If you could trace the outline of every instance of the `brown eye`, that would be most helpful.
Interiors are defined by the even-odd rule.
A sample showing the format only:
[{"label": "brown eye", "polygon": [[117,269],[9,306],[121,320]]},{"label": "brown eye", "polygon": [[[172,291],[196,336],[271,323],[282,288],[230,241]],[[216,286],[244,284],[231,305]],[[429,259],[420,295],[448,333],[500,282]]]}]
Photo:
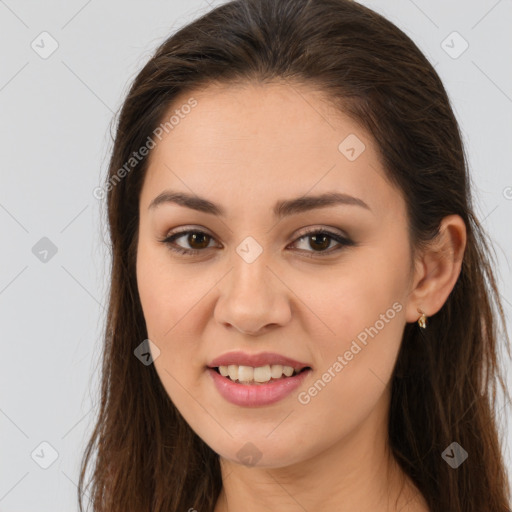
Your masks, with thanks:
[{"label": "brown eye", "polygon": [[[307,240],[308,248],[299,249],[299,251],[309,257],[320,257],[337,252],[348,246],[352,246],[356,245],[353,241],[339,234],[319,229],[303,233],[292,245],[296,245]],[[165,244],[171,251],[187,255],[196,255],[211,247],[210,243],[215,239],[212,236],[205,232],[198,230],[185,230],[172,234],[159,242]],[[176,242],[181,239],[184,240],[185,246],[181,245]],[[338,245],[330,250],[333,242]]]},{"label": "brown eye", "polygon": [[[210,243],[214,239],[211,235],[199,230],[185,230],[171,235],[160,241],[166,245],[171,250],[178,253],[194,255],[199,253],[201,251],[208,248]],[[186,245],[184,247],[176,243],[176,240],[184,239]],[[186,247],[187,243],[189,247]]]},{"label": "brown eye", "polygon": [[[357,245],[352,240],[339,234],[323,230],[316,229],[303,234],[295,241],[293,245],[296,246],[302,242],[307,244],[307,248],[299,248],[299,250],[309,257],[318,257],[327,256],[343,249],[346,247]],[[334,249],[330,250],[332,246],[331,245],[334,241]]]},{"label": "brown eye", "polygon": [[310,240],[310,244],[311,248],[321,250],[327,249],[330,245],[331,241],[331,239],[328,235],[324,234],[320,234],[318,235],[313,235],[309,237]]},{"label": "brown eye", "polygon": [[202,232],[190,232],[187,237],[187,241],[193,249],[201,249],[205,248],[209,245],[209,241],[211,237],[207,234]]}]

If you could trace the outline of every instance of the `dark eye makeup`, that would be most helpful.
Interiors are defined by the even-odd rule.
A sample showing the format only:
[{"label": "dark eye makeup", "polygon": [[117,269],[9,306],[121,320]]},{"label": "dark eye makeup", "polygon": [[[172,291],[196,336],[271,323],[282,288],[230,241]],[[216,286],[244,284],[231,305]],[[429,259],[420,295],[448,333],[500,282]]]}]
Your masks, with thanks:
[{"label": "dark eye makeup", "polygon": [[[303,240],[309,239],[309,246],[313,249],[321,249],[319,250],[299,250],[299,252],[307,257],[315,258],[328,256],[347,247],[357,245],[354,241],[347,237],[337,233],[324,229],[316,228],[311,230],[304,232],[290,245],[293,245]],[[215,239],[213,236],[199,229],[187,229],[172,233],[158,241],[164,244],[170,250],[176,253],[188,256],[194,256],[212,248],[209,242]],[[200,246],[199,248],[185,248],[175,243],[178,239],[186,237],[186,244],[196,244]],[[338,244],[333,250],[331,244],[333,241]]]}]

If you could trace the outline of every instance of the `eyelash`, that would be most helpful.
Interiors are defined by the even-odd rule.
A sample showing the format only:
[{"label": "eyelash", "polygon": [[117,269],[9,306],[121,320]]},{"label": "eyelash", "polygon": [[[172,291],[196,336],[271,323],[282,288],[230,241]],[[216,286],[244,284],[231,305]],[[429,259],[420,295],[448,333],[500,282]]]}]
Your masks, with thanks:
[{"label": "eyelash", "polygon": [[[341,245],[336,250],[329,249],[322,251],[303,251],[307,257],[315,258],[319,257],[321,258],[341,250],[346,246],[354,246],[355,242],[350,239],[324,229],[315,229],[304,233],[293,242],[294,243],[315,235],[325,235]],[[174,245],[173,242],[177,239],[193,233],[205,235],[213,239],[213,237],[204,231],[198,230],[184,230],[173,234],[172,234],[158,241],[166,245],[169,250],[178,253],[193,256],[207,249],[208,247],[200,250],[196,249],[187,249]]]}]

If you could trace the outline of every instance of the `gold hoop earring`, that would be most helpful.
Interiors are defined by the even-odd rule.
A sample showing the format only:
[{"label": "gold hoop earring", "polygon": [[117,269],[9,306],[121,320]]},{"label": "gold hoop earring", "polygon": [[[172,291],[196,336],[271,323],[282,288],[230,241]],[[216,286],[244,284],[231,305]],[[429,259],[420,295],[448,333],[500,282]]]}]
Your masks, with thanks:
[{"label": "gold hoop earring", "polygon": [[427,325],[427,317],[423,311],[419,309],[417,311],[421,314],[420,318],[417,320],[418,324],[421,328],[425,329]]}]

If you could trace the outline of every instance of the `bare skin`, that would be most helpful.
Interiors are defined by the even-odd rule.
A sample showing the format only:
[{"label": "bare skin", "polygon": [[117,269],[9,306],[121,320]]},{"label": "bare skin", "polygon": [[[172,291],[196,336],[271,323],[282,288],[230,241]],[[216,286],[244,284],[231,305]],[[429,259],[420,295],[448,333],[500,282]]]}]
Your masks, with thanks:
[{"label": "bare skin", "polygon": [[[466,238],[464,222],[456,215],[444,218],[438,242],[411,261],[405,203],[400,191],[388,182],[372,138],[348,117],[335,111],[312,89],[283,84],[212,87],[176,98],[173,111],[193,96],[198,103],[151,151],[148,171],[141,194],[137,270],[138,286],[149,338],[161,351],[154,364],[168,395],[191,427],[220,457],[224,485],[214,512],[302,511],[306,510],[427,512],[426,501],[391,457],[387,437],[391,379],[405,324],[419,319],[419,308],[431,317],[443,306],[459,275]],[[219,394],[206,367],[212,359],[233,349],[253,353],[272,351],[309,364],[312,370],[300,388],[275,404],[253,407],[233,405]],[[338,192],[361,199],[368,207],[341,203],[275,219],[272,209],[277,201],[324,193]],[[168,189],[208,199],[225,210],[224,217],[169,202],[148,208],[153,199]],[[188,234],[174,240],[174,246],[197,250],[197,254],[177,254],[160,241],[178,230],[207,233],[198,243]],[[377,331],[355,355],[346,357],[342,371],[333,370],[334,363],[351,349],[353,341],[372,325]],[[253,237],[263,252],[248,264],[236,250],[247,237]],[[366,145],[352,161],[338,147],[351,133]],[[305,231],[340,234],[354,243],[343,245],[329,237],[324,251]],[[257,448],[251,465],[237,454],[248,443]],[[308,391],[330,369],[330,380],[318,393]]]}]

